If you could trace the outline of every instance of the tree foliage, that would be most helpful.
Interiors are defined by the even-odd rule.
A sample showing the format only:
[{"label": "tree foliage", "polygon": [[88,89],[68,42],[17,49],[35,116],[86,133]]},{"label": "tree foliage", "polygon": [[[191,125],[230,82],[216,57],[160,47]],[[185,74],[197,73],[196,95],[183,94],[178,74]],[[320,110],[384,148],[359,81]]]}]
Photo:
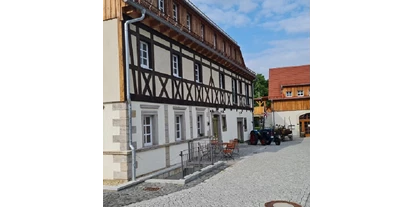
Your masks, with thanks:
[{"label": "tree foliage", "polygon": [[264,96],[268,96],[268,82],[262,74],[257,74],[256,77],[256,79],[254,83],[254,98],[262,97]]}]

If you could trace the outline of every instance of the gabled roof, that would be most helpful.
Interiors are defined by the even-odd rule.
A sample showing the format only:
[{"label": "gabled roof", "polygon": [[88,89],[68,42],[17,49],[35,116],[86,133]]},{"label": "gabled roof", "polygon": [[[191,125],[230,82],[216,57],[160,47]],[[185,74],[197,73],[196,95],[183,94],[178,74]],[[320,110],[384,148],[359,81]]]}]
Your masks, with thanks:
[{"label": "gabled roof", "polygon": [[301,86],[310,85],[310,65],[302,65],[300,66],[294,66],[274,68],[269,68],[269,96],[268,94],[269,99],[278,99],[283,98],[281,91],[282,87],[293,86]]}]

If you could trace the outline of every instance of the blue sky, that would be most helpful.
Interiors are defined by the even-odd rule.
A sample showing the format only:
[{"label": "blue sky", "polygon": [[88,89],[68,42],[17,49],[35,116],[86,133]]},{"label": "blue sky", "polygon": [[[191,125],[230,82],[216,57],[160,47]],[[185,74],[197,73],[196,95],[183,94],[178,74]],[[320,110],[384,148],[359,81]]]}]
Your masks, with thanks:
[{"label": "blue sky", "polygon": [[261,73],[268,79],[268,68],[287,66],[310,64],[310,0],[190,0],[199,8],[234,39],[235,39],[241,48],[246,65],[257,73]]}]

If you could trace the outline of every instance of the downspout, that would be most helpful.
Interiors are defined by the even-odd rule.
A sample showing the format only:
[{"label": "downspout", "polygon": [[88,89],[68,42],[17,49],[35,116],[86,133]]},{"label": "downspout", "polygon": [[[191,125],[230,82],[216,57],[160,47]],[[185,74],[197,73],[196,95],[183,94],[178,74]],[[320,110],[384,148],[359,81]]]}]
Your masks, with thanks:
[{"label": "downspout", "polygon": [[[135,181],[136,179],[136,150],[132,143],[132,111],[131,102],[130,91],[129,62],[130,55],[129,46],[129,24],[141,21],[145,18],[145,14],[146,10],[142,8],[141,13],[142,13],[141,17],[130,20],[127,20],[124,24],[124,28],[125,50],[125,65],[126,65],[125,69],[126,87],[125,85],[126,91],[127,104],[128,122],[128,140],[129,146],[132,152],[132,180]],[[126,2],[126,0],[123,1]]]},{"label": "downspout", "polygon": [[272,116],[272,129],[275,125],[275,121],[274,112],[274,103],[272,98],[271,102]]},{"label": "downspout", "polygon": [[253,96],[252,103],[253,112],[252,115],[252,130],[254,130],[254,104],[255,106],[254,98],[255,94],[254,91],[254,87],[256,79],[253,79],[252,84],[252,98]]}]

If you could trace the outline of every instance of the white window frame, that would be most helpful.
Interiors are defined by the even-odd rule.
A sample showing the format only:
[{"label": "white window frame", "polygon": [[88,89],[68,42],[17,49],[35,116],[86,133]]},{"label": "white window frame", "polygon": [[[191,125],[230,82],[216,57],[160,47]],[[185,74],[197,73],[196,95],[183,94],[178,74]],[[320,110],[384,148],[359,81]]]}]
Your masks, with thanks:
[{"label": "white window frame", "polygon": [[[176,115],[175,118],[175,138],[177,141],[181,141],[183,137],[182,134],[182,115]],[[178,119],[178,123],[177,121]],[[178,133],[178,137],[177,135]]]},{"label": "white window frame", "polygon": [[197,83],[200,83],[200,65],[197,63],[195,63],[194,66],[195,80]]},{"label": "white window frame", "polygon": [[173,75],[176,77],[180,77],[179,72],[179,59],[178,55],[173,54],[172,57],[172,61]]},{"label": "white window frame", "polygon": [[[151,146],[153,145],[153,116],[144,116],[143,123],[143,131],[144,147]],[[149,125],[149,127],[150,131],[148,133],[146,130]],[[150,140],[148,143],[147,139],[147,136],[149,136]],[[145,122],[147,121],[147,118],[149,118],[149,123]]]},{"label": "white window frame", "polygon": [[[304,96],[304,91],[302,90],[298,90],[297,93],[298,96]],[[301,93],[300,94],[300,92],[301,92]]]},{"label": "white window frame", "polygon": [[199,135],[203,133],[204,135],[203,127],[203,123],[204,125],[203,120],[203,116],[202,114],[198,114],[197,117],[197,135]]},{"label": "white window frame", "polygon": [[[140,64],[142,68],[150,69],[149,65],[150,61],[149,54],[149,44],[147,42],[141,41],[140,42]],[[146,47],[146,50],[143,49],[143,45],[147,46]],[[148,64],[143,64],[144,61],[142,60],[146,60],[146,63]],[[142,55],[146,54],[146,57],[145,57]]]},{"label": "white window frame", "polygon": [[189,31],[191,31],[191,18],[190,14],[187,13],[187,26]]},{"label": "white window frame", "polygon": [[[165,7],[164,0],[158,0],[158,6],[159,10],[163,13],[165,13]],[[162,7],[161,5],[162,3]]]},{"label": "white window frame", "polygon": [[178,5],[174,3],[173,4],[173,20],[178,21]]},{"label": "white window frame", "polygon": [[286,97],[292,97],[292,91],[286,91]]}]

